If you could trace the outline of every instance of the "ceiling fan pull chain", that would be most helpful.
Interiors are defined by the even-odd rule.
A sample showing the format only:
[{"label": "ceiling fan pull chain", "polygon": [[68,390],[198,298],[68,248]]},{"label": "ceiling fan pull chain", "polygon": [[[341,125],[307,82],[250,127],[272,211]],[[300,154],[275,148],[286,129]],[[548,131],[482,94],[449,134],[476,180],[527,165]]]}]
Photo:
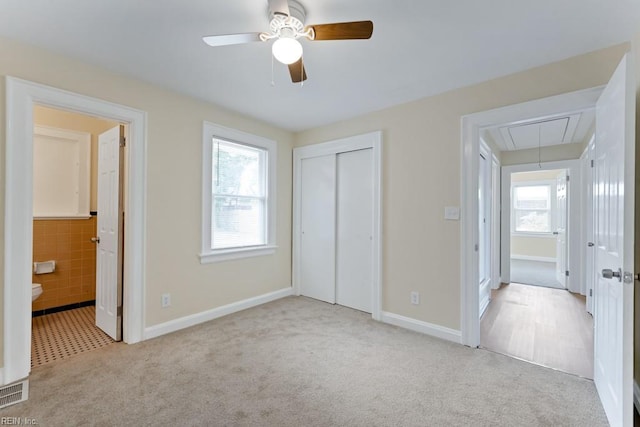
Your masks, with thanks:
[{"label": "ceiling fan pull chain", "polygon": [[272,54],[271,57],[271,86],[274,87],[275,87],[274,74],[274,58]]}]

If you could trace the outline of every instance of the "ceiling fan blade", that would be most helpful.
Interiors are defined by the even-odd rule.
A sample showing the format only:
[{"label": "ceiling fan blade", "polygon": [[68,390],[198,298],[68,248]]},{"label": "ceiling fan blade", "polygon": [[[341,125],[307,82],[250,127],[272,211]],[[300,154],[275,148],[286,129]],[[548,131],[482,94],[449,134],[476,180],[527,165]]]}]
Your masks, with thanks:
[{"label": "ceiling fan blade", "polygon": [[290,12],[287,0],[268,0],[269,10],[269,15],[270,17],[275,14],[279,14],[289,16]]},{"label": "ceiling fan blade", "polygon": [[216,35],[206,36],[203,37],[203,41],[210,46],[219,46],[240,44],[253,42],[257,41],[261,41],[260,36],[261,33],[241,33],[239,34]]},{"label": "ceiling fan blade", "polygon": [[336,40],[359,39],[368,39],[371,37],[373,30],[373,21],[357,21],[355,22],[350,22],[326,24],[315,25],[309,26],[314,29],[315,37],[313,40]]},{"label": "ceiling fan blade", "polygon": [[305,69],[302,58],[294,63],[288,65],[289,70],[291,77],[293,83],[299,83],[306,80],[307,78],[306,70]]}]

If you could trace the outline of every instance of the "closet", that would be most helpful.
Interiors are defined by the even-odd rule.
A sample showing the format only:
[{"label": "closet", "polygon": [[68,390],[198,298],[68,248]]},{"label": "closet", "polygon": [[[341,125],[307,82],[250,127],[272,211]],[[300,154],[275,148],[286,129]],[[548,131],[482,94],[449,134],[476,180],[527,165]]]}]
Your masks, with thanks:
[{"label": "closet", "polygon": [[377,202],[376,170],[374,158],[374,147],[357,145],[341,146],[333,150],[319,150],[315,147],[298,149],[296,167],[297,185],[295,211],[297,228],[296,233],[296,276],[298,293],[304,296],[372,313],[375,299],[375,274],[378,262],[376,252],[378,212],[375,206]]}]

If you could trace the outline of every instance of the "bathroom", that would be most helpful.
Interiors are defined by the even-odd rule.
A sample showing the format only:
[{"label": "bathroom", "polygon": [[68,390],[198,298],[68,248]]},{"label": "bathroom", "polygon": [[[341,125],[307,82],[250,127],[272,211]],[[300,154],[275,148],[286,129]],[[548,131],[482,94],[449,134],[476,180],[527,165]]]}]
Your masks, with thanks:
[{"label": "bathroom", "polygon": [[95,316],[97,253],[96,245],[98,200],[98,162],[97,143],[99,135],[120,124],[113,122],[79,114],[36,105],[33,112],[34,116],[33,237],[32,306],[32,367],[63,358],[112,343],[112,339],[95,326]]}]

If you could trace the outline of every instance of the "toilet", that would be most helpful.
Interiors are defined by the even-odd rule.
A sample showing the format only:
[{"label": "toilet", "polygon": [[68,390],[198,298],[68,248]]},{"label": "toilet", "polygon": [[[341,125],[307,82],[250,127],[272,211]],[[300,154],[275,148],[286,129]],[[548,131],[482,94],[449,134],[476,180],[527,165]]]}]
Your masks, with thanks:
[{"label": "toilet", "polygon": [[37,283],[32,283],[32,302],[36,300],[42,293],[43,292],[41,284]]}]

